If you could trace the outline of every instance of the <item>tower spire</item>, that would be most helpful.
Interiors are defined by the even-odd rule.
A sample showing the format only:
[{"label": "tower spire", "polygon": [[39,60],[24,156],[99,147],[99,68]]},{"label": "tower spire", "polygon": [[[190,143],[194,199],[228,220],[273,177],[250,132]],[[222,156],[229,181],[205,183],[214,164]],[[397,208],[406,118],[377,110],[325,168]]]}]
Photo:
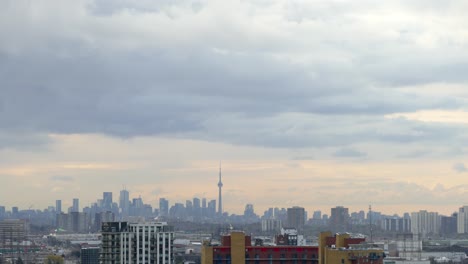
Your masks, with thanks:
[{"label": "tower spire", "polygon": [[221,162],[220,160],[219,167],[219,179],[218,186],[219,190],[218,205],[218,213],[220,217],[223,213],[222,206],[222,189],[223,185],[222,180],[221,166]]}]

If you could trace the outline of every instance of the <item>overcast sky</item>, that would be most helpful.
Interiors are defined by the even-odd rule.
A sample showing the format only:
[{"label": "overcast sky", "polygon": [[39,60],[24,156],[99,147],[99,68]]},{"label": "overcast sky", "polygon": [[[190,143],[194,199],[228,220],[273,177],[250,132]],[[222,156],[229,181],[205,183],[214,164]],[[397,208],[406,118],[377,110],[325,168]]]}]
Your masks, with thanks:
[{"label": "overcast sky", "polygon": [[62,198],[65,207],[70,206],[72,198],[79,197],[83,207],[101,197],[103,191],[114,191],[114,201],[124,184],[132,197],[139,197],[156,207],[159,197],[167,197],[171,204],[196,197],[217,198],[218,164],[222,160],[225,210],[241,213],[246,203],[253,203],[259,215],[268,207],[304,206],[309,211],[343,205],[355,210],[365,210],[370,202],[375,210],[390,214],[425,209],[448,214],[468,202],[468,2],[431,0],[360,1],[240,0],[235,1],[169,0],[1,0],[0,8],[0,204],[41,209]]}]

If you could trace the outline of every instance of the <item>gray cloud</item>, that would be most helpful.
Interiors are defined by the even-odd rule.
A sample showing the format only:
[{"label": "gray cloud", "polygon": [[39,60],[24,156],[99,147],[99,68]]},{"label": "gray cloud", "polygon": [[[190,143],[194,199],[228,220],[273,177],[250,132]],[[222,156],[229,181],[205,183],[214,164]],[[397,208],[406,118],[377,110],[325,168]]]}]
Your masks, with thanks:
[{"label": "gray cloud", "polygon": [[[345,146],[363,142],[397,143],[426,142],[435,145],[446,145],[465,141],[466,127],[441,124],[429,124],[400,119],[391,121],[382,115],[424,109],[457,109],[467,104],[467,98],[446,94],[435,97],[419,92],[409,92],[398,88],[408,85],[416,86],[431,83],[456,83],[465,86],[468,80],[464,72],[468,59],[463,48],[464,39],[458,35],[456,29],[442,33],[434,29],[432,22],[423,23],[412,17],[418,17],[419,4],[401,2],[376,4],[368,0],[363,4],[334,4],[325,2],[319,5],[293,2],[287,3],[256,1],[220,5],[213,2],[193,1],[74,1],[71,8],[56,2],[27,4],[22,1],[6,1],[0,14],[9,24],[0,25],[0,88],[0,122],[5,133],[30,135],[32,142],[37,134],[60,133],[99,133],[121,137],[156,135],[282,148]],[[440,18],[445,25],[459,25],[464,16],[454,16],[449,12],[464,7],[462,2],[440,9],[435,1],[425,12]],[[407,15],[397,21],[359,15],[387,9]],[[257,8],[277,10],[284,12],[270,18],[266,13],[248,12]],[[34,24],[27,23],[17,17],[34,17]],[[8,145],[19,145],[15,140],[6,140]],[[224,12],[234,7],[239,12]]]},{"label": "gray cloud", "polygon": [[354,158],[366,157],[367,155],[367,154],[356,150],[351,148],[344,148],[338,150],[333,154],[335,157]]}]

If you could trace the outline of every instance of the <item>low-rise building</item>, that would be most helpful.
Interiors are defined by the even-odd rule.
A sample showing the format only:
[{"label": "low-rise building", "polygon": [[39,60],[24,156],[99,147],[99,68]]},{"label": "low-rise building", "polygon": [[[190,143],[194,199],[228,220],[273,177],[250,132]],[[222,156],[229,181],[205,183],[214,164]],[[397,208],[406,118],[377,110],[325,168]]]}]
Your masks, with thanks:
[{"label": "low-rise building", "polygon": [[338,234],[334,236],[329,232],[322,233],[320,236],[319,246],[293,246],[289,245],[277,246],[252,246],[251,237],[239,231],[233,231],[229,235],[221,237],[221,245],[212,245],[209,241],[205,241],[202,247],[202,264],[241,263],[258,263],[285,264],[292,263],[315,264],[339,264],[343,263],[348,264],[383,264],[384,255],[383,250],[365,242],[365,239],[359,238],[352,238],[347,234]]}]

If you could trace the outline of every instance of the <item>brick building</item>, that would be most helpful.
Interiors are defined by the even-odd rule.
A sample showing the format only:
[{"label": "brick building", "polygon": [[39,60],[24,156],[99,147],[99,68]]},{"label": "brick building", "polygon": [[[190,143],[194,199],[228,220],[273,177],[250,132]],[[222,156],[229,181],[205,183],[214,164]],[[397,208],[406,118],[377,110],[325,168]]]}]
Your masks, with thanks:
[{"label": "brick building", "polygon": [[362,243],[366,241],[361,238],[352,238],[347,234],[332,236],[330,232],[321,233],[320,237],[319,246],[252,246],[251,240],[251,236],[247,236],[242,232],[236,231],[227,236],[222,236],[221,245],[212,245],[207,241],[203,242],[201,264],[259,264],[263,263],[274,264],[289,264],[289,263],[302,264],[382,264],[384,256],[383,250],[371,246],[373,245]]}]

